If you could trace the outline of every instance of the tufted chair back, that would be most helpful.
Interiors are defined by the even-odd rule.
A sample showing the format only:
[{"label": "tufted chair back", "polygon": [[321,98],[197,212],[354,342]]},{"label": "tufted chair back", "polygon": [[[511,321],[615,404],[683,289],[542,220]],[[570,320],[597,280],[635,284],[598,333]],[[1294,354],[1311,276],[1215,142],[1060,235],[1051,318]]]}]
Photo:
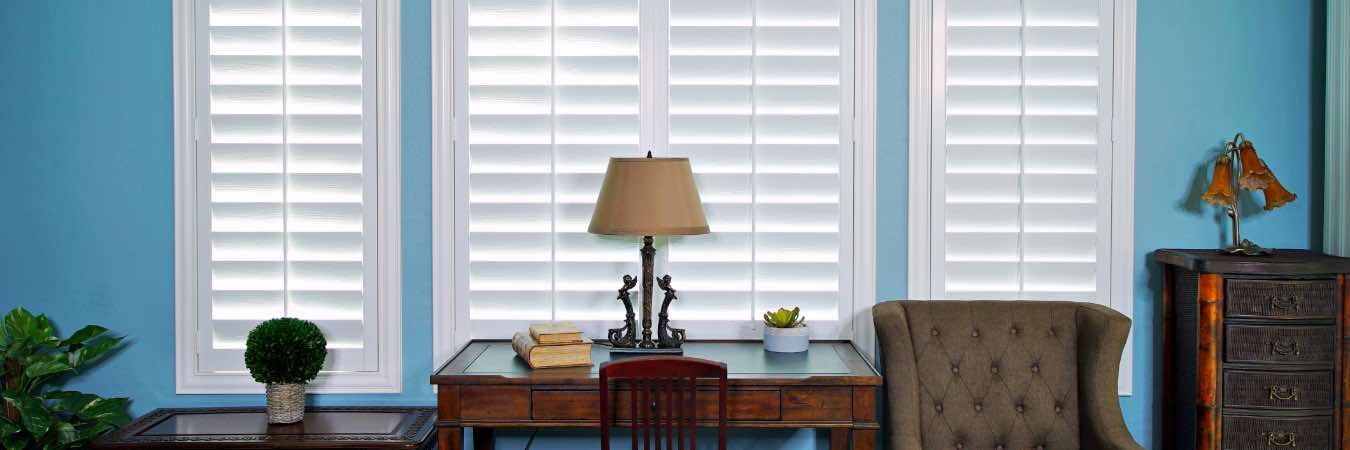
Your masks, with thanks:
[{"label": "tufted chair back", "polygon": [[884,360],[892,449],[987,449],[998,450],[1023,449],[1046,450],[1140,448],[1126,432],[1116,393],[1119,358],[1131,323],[1128,318],[1104,306],[1082,303],[1037,301],[892,301],[874,306],[874,318]]}]

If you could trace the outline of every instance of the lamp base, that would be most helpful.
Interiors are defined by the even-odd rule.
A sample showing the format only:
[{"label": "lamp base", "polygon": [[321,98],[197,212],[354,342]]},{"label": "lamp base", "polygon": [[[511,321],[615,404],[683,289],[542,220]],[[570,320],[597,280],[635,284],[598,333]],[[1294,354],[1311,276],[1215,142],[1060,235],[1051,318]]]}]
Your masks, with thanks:
[{"label": "lamp base", "polygon": [[681,347],[667,348],[651,348],[629,347],[611,347],[609,351],[612,354],[650,355],[682,355],[683,351]]},{"label": "lamp base", "polygon": [[1272,249],[1262,247],[1244,238],[1239,244],[1221,249],[1220,252],[1231,255],[1244,256],[1255,256],[1270,255],[1274,253]]}]

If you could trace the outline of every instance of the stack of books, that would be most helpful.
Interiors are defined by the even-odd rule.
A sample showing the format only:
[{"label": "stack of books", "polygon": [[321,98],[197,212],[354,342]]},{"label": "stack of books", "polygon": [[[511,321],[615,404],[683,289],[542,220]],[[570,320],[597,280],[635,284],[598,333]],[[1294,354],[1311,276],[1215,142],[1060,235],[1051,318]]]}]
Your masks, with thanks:
[{"label": "stack of books", "polygon": [[516,353],[533,368],[546,368],[588,366],[592,365],[591,354],[591,344],[584,340],[580,329],[572,323],[560,322],[561,323],[530,324],[528,332],[516,332],[513,338],[513,347]]}]

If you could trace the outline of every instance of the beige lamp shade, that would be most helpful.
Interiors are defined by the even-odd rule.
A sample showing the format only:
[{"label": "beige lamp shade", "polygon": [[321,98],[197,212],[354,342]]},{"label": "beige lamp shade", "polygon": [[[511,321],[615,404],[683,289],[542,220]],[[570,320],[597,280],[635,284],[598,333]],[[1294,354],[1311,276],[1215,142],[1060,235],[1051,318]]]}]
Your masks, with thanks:
[{"label": "beige lamp shade", "polygon": [[696,188],[688,158],[611,158],[588,230],[592,234],[638,236],[708,234],[709,230],[700,198]]}]

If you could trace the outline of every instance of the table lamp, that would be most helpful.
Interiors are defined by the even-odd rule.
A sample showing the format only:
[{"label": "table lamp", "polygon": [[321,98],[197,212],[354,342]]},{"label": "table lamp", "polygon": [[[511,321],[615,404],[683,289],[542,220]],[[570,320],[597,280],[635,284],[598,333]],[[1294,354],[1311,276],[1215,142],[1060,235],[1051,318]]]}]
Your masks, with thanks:
[{"label": "table lamp", "polygon": [[670,327],[668,313],[669,304],[676,299],[676,291],[672,288],[670,275],[663,276],[659,283],[665,295],[659,314],[656,341],[652,337],[652,296],[654,279],[653,268],[654,257],[653,236],[688,235],[708,234],[709,230],[688,158],[653,158],[649,151],[646,158],[611,158],[588,230],[592,234],[627,236],[642,236],[641,258],[642,264],[642,325],[640,339],[638,335],[634,311],[628,291],[637,284],[632,275],[624,275],[618,298],[626,308],[624,327],[609,329],[608,336],[613,353],[682,353],[681,346],[686,337],[684,330]]}]

